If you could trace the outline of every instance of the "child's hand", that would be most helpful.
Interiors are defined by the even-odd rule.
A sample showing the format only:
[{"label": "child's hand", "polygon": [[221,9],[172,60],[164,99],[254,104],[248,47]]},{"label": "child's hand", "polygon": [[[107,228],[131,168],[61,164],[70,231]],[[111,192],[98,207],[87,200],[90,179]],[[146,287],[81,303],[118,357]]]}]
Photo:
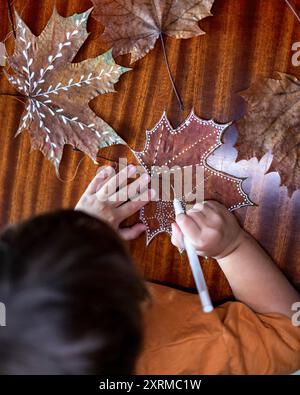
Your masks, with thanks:
[{"label": "child's hand", "polygon": [[236,299],[244,303],[259,314],[278,313],[290,317],[294,314],[291,306],[299,300],[299,295],[282,273],[256,241],[241,228],[234,216],[222,205],[213,201],[207,201],[203,205],[197,204],[185,214],[178,215],[176,219],[177,224],[173,224],[172,242],[178,247],[183,248],[182,239],[182,234],[192,242],[199,255],[212,257],[218,260],[218,264],[223,271],[230,285]]},{"label": "child's hand", "polygon": [[[126,219],[139,210],[148,203],[150,199],[154,197],[155,191],[148,189],[150,178],[146,173],[132,182],[128,189],[128,179],[136,174],[136,166],[131,165],[121,170],[118,174],[114,174],[114,169],[109,166],[99,172],[92,181],[82,196],[74,210],[81,210],[102,220],[108,223],[117,230],[124,239],[129,240],[134,239],[147,229],[144,224],[139,223],[129,228],[120,228],[120,224]],[[128,200],[128,191],[131,196],[131,200]]]},{"label": "child's hand", "polygon": [[178,215],[176,219],[176,223],[172,224],[172,243],[179,248],[183,248],[183,234],[196,248],[198,255],[212,257],[219,259],[228,255],[238,247],[243,237],[244,233],[233,214],[228,211],[226,207],[214,201],[208,201],[201,204],[197,204],[185,214]]}]

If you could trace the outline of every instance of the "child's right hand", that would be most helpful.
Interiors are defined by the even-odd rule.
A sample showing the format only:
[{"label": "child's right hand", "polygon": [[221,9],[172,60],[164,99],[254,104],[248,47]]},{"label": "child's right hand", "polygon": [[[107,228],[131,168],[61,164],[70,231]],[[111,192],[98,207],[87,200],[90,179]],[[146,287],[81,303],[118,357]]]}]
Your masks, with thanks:
[{"label": "child's right hand", "polygon": [[183,243],[183,234],[193,244],[197,251],[198,255],[212,257],[218,259],[223,258],[238,248],[244,237],[245,233],[238,223],[233,214],[226,209],[226,207],[215,201],[207,201],[202,204],[197,204],[190,210],[183,214],[178,215],[176,219],[176,223],[172,224],[172,243],[179,248],[184,248]]},{"label": "child's right hand", "polygon": [[214,201],[209,201],[201,205],[197,204],[185,214],[178,215],[176,219],[177,224],[173,224],[172,242],[178,247],[183,248],[182,235],[189,239],[196,249],[199,255],[212,257],[218,260],[218,264],[223,271],[230,285],[236,299],[244,303],[259,314],[276,313],[290,317],[294,314],[293,305],[299,301],[299,294],[288,281],[266,253],[252,237],[242,230],[234,216],[222,205]]}]

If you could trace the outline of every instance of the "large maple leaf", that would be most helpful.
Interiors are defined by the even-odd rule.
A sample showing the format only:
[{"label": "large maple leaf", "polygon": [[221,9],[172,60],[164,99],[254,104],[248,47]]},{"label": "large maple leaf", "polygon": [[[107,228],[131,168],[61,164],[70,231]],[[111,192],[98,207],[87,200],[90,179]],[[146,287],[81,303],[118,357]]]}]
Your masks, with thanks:
[{"label": "large maple leaf", "polygon": [[163,34],[179,39],[185,39],[200,35],[205,33],[198,27],[198,21],[206,17],[211,15],[210,11],[213,4],[214,0],[92,0],[96,9],[92,15],[105,26],[103,36],[109,44],[113,46],[114,54],[118,55],[130,52],[132,63],[146,55],[154,46],[158,38]]},{"label": "large maple leaf", "polygon": [[94,58],[85,60],[79,63],[71,63],[79,49],[88,37],[86,25],[91,10],[65,18],[60,16],[54,8],[53,14],[42,34],[36,37],[16,13],[17,34],[14,53],[7,60],[11,70],[7,75],[9,82],[23,95],[28,99],[17,133],[25,129],[29,130],[32,148],[41,150],[44,155],[54,163],[57,173],[62,156],[64,144],[70,144],[88,155],[95,161],[99,148],[115,144],[125,144],[112,128],[92,111],[87,103],[100,93],[114,92],[114,85],[122,74],[129,69],[117,65],[113,60],[111,51]]},{"label": "large maple leaf", "polygon": [[262,78],[247,90],[241,93],[242,97],[249,103],[249,110],[247,115],[237,123],[239,135],[236,145],[238,149],[238,159],[249,159],[253,157],[260,159],[267,151],[272,151],[273,157],[272,165],[268,171],[277,171],[281,178],[281,184],[286,186],[290,195],[300,187],[300,81],[294,76],[282,73],[279,73],[281,79]]},{"label": "large maple leaf", "polygon": [[[216,200],[226,205],[230,211],[253,204],[242,188],[243,178],[239,178],[217,170],[211,167],[207,162],[208,157],[220,146],[223,132],[231,124],[218,124],[211,120],[207,121],[197,117],[192,111],[186,120],[177,128],[173,129],[165,113],[154,128],[146,132],[146,142],[143,152],[132,151],[145,171],[153,177],[157,171],[157,167],[162,169],[166,167],[170,169],[178,167],[182,169],[189,167],[196,168],[202,167],[204,194],[205,200]],[[165,232],[171,234],[171,224],[175,221],[175,217],[172,200],[167,201],[160,192],[157,200],[149,202],[140,212],[140,218],[147,228],[147,245],[157,233]],[[184,206],[188,203],[191,204],[189,194],[194,192],[197,184],[196,172],[192,169],[193,176],[193,184],[191,189],[187,191],[182,188],[182,196],[176,190],[176,197],[180,199]],[[174,183],[174,179],[170,178],[170,184]]]}]

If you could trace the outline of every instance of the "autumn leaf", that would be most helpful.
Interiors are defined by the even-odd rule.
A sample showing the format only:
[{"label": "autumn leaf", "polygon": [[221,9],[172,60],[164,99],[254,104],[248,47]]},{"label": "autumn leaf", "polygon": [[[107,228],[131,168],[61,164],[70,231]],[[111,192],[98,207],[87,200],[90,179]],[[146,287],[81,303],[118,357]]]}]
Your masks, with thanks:
[{"label": "autumn leaf", "polygon": [[[207,162],[208,157],[221,145],[222,134],[229,124],[218,124],[211,120],[207,121],[197,117],[192,111],[186,120],[178,128],[173,129],[165,113],[152,130],[146,132],[146,142],[143,152],[132,151],[137,160],[145,171],[153,177],[157,174],[157,170],[161,170],[161,177],[165,168],[169,169],[171,173],[177,167],[182,170],[189,167],[193,175],[191,189],[186,191],[181,187],[182,195],[176,189],[176,197],[180,199],[184,206],[193,202],[192,197],[197,187],[201,187],[197,181],[195,167],[202,169],[203,178],[201,181],[204,187],[204,198],[215,200],[226,205],[230,211],[253,204],[242,188],[242,179],[214,169]],[[167,200],[160,192],[157,200],[149,202],[140,212],[140,218],[147,228],[147,245],[158,233],[165,232],[171,234],[171,223],[175,221],[172,199]],[[174,178],[170,177],[170,183],[175,189]]]},{"label": "autumn leaf", "polygon": [[183,104],[172,77],[168,61],[163,38],[164,34],[177,39],[186,39],[206,33],[198,27],[198,21],[211,15],[210,10],[215,0],[92,0],[95,7],[93,16],[105,26],[103,37],[113,49],[114,56],[130,53],[132,63],[145,56],[154,46],[157,40],[160,39],[169,76],[174,92],[181,108],[184,108]]},{"label": "autumn leaf", "polygon": [[103,37],[113,47],[115,55],[131,53],[132,63],[143,57],[154,47],[155,43],[161,34],[165,34],[178,39],[186,39],[202,34],[206,34],[198,27],[198,21],[206,17],[211,15],[210,10],[214,0],[106,0],[92,0],[96,9],[92,15],[105,26]]},{"label": "autumn leaf", "polygon": [[259,159],[270,150],[273,155],[273,159],[271,167],[268,171],[277,171],[281,178],[281,185],[287,186],[289,197],[296,190],[300,188],[300,81],[294,76],[282,73],[279,73],[281,79],[262,78],[241,94],[248,103],[249,107],[248,113],[244,118],[237,122],[237,127],[239,132],[239,136],[236,145],[238,152],[238,160],[256,157]]},{"label": "autumn leaf", "polygon": [[88,36],[86,25],[91,10],[67,18],[61,17],[55,9],[41,36],[36,37],[16,13],[16,30],[15,49],[12,56],[8,56],[7,60],[10,70],[6,75],[9,81],[27,100],[17,133],[21,133],[25,129],[29,130],[32,148],[41,150],[46,157],[54,163],[57,173],[62,156],[64,145],[69,144],[84,152],[95,161],[99,148],[115,144],[125,144],[112,128],[91,110],[88,103],[99,94],[114,92],[114,85],[122,74],[130,69],[119,66],[114,62],[111,50],[95,58],[85,60],[79,63],[72,63],[73,59]]}]

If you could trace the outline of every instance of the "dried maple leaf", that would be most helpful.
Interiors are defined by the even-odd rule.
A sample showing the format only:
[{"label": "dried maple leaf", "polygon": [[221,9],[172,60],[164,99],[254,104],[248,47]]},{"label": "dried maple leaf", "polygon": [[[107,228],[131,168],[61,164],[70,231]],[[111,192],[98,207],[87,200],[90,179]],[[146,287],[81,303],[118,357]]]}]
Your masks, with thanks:
[{"label": "dried maple leaf", "polygon": [[290,197],[300,186],[300,82],[296,77],[287,74],[279,73],[281,77],[279,80],[267,78],[262,78],[241,94],[249,105],[249,110],[247,115],[237,123],[239,135],[236,145],[238,149],[238,160],[255,157],[259,159],[268,151],[272,151],[273,157],[273,161],[269,171],[277,171],[281,178],[281,184],[286,186]]},{"label": "dried maple leaf", "polygon": [[92,15],[105,26],[103,37],[113,48],[114,56],[131,53],[131,62],[134,62],[147,54],[154,46],[158,38],[160,38],[164,53],[164,57],[173,89],[182,110],[183,104],[173,80],[168,62],[163,37],[164,34],[177,39],[186,39],[206,33],[198,27],[198,21],[211,15],[210,10],[215,0],[91,0],[96,8]]},{"label": "dried maple leaf", "polygon": [[6,76],[12,85],[27,98],[26,107],[21,120],[17,134],[25,129],[29,130],[32,148],[41,150],[44,155],[54,163],[57,173],[62,156],[64,144],[70,144],[88,155],[95,161],[99,148],[114,144],[125,144],[112,128],[94,113],[88,105],[89,101],[99,94],[114,91],[114,84],[127,69],[116,64],[113,59],[111,51],[92,59],[88,59],[78,63],[71,63],[79,49],[88,37],[86,25],[91,10],[66,18],[62,17],[55,11],[41,35],[37,37],[33,35],[20,17],[16,14],[17,33],[14,53],[6,59],[12,71]]},{"label": "dried maple leaf", "polygon": [[116,55],[128,53],[131,53],[132,63],[141,58],[153,48],[157,40],[162,33],[178,39],[184,38],[188,38],[202,34],[206,34],[199,27],[197,22],[206,17],[211,15],[210,10],[214,1],[215,0],[108,0],[92,0],[96,9],[92,15],[105,26],[103,36],[113,48]]},{"label": "dried maple leaf", "polygon": [[[203,172],[204,186],[204,198],[216,200],[226,205],[231,211],[241,207],[253,204],[245,192],[242,187],[243,178],[239,178],[217,170],[208,165],[207,160],[210,155],[214,151],[222,144],[221,140],[223,132],[230,124],[218,124],[211,120],[207,121],[197,117],[192,111],[186,120],[176,129],[172,128],[165,113],[152,130],[146,132],[146,143],[143,151],[140,152],[132,151],[140,164],[152,177],[155,170],[155,166],[162,167],[166,165],[169,169],[178,165],[180,169],[197,166],[202,168]],[[171,224],[175,219],[173,205],[172,201],[166,201],[160,195],[158,200],[149,202],[140,212],[140,218],[147,228],[147,245],[157,233],[165,232],[171,233]],[[193,171],[193,187],[187,195],[176,195],[182,202],[185,205],[189,199],[188,194],[193,192],[198,185]],[[171,186],[173,181],[171,178]]]}]

